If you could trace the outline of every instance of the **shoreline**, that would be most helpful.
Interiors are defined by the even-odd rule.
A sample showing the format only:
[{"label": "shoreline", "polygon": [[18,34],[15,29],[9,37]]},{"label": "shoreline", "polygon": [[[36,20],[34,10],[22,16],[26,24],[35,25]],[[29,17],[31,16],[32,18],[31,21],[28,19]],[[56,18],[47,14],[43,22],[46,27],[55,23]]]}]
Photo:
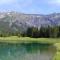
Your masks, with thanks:
[{"label": "shoreline", "polygon": [[47,43],[51,44],[60,43],[60,38],[34,38],[26,37],[22,37],[12,36],[10,37],[0,37],[0,42],[11,43]]}]

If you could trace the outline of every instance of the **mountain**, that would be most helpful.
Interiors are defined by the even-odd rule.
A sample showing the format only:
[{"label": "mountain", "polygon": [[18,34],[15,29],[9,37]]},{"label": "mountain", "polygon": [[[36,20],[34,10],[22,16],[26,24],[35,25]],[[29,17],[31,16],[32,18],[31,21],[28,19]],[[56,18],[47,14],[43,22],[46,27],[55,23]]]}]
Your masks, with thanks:
[{"label": "mountain", "polygon": [[5,32],[10,31],[8,32],[13,31],[14,32],[15,31],[19,31],[23,32],[27,30],[28,27],[32,27],[32,26],[40,28],[42,26],[46,26],[50,25],[51,26],[60,25],[60,13],[55,13],[47,15],[37,14],[27,14],[15,12],[11,11],[13,12],[0,12],[0,32],[4,32],[5,30]]}]

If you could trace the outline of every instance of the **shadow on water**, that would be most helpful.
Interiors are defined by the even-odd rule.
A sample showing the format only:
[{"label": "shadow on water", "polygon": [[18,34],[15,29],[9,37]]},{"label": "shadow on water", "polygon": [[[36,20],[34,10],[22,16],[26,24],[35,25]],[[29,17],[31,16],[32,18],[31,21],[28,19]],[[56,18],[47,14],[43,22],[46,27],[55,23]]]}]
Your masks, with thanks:
[{"label": "shadow on water", "polygon": [[52,60],[52,58],[54,55],[56,51],[56,49],[53,45],[49,44],[33,43],[27,43],[23,44],[25,43],[17,44],[12,44],[4,43],[0,43],[0,60]]}]

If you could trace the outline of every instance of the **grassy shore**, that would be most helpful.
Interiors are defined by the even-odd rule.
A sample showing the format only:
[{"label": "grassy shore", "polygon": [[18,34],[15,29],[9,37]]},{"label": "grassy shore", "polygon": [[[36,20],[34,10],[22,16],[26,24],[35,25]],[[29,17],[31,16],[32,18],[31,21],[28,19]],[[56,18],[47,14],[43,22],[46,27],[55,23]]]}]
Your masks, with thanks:
[{"label": "grassy shore", "polygon": [[57,51],[53,59],[54,60],[60,60],[60,43],[56,43],[55,45],[57,49]]},{"label": "grassy shore", "polygon": [[34,38],[26,37],[22,37],[12,36],[10,37],[0,37],[0,42],[4,42],[13,43],[50,43],[55,44],[56,43],[60,43],[60,38]]}]

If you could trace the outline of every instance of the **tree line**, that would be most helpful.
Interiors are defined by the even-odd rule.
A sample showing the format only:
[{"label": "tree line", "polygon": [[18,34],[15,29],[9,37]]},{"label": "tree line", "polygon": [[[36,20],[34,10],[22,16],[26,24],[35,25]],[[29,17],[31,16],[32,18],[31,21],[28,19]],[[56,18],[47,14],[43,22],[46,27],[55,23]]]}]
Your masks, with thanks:
[{"label": "tree line", "polygon": [[60,26],[56,26],[50,27],[51,26],[45,27],[41,26],[40,29],[39,29],[35,27],[30,27],[27,29],[27,33],[25,34],[29,37],[38,38],[44,38],[42,37],[47,38],[56,38],[60,37]]},{"label": "tree line", "polygon": [[20,36],[25,37],[40,38],[59,38],[60,36],[60,26],[51,26],[53,27],[49,26],[45,27],[41,26],[40,28],[34,27],[29,27],[28,26],[27,31],[22,33],[18,31],[14,32],[11,32],[7,31],[9,32],[4,32],[0,33],[0,37],[15,36],[22,37]]}]

